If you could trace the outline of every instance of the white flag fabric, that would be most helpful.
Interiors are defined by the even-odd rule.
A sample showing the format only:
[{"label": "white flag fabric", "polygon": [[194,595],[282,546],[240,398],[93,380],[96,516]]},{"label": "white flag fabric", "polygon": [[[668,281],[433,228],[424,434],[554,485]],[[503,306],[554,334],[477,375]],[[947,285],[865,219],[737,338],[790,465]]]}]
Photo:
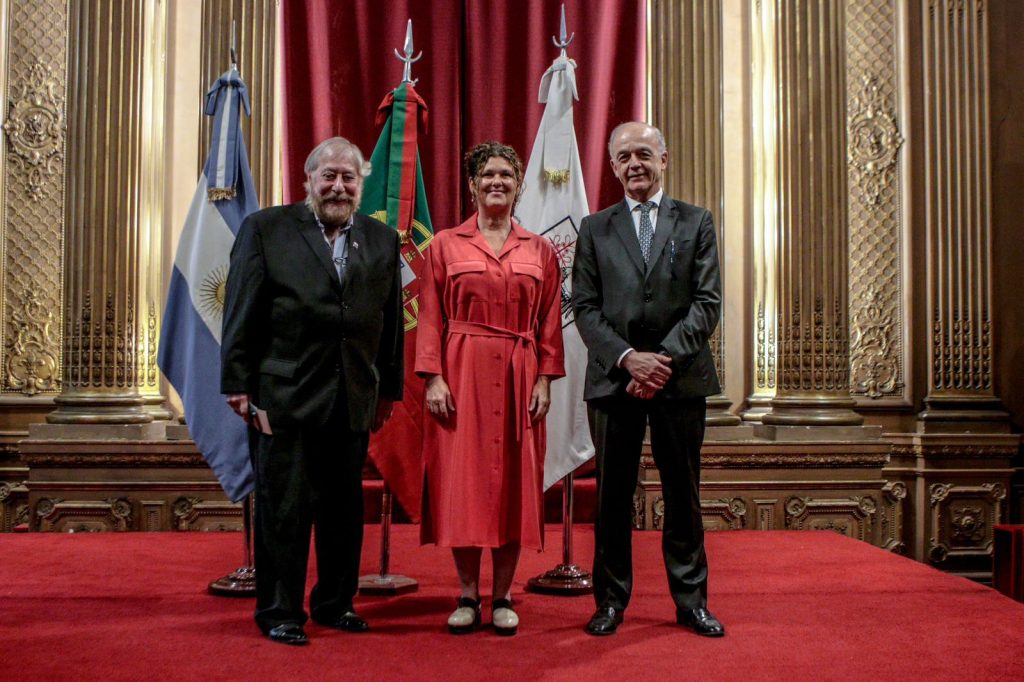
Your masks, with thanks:
[{"label": "white flag fabric", "polygon": [[228,497],[237,502],[253,490],[254,477],[249,457],[247,426],[229,407],[220,391],[221,367],[220,349],[224,294],[231,248],[244,218],[259,208],[239,124],[240,113],[250,111],[246,87],[234,68],[221,76],[207,94],[206,114],[215,117],[210,152],[179,241],[167,297],[158,356],[158,365],[181,397],[190,434],[214,472]]},{"label": "white flag fabric", "polygon": [[517,210],[518,223],[550,240],[558,257],[562,275],[561,307],[566,377],[552,383],[550,412],[547,417],[547,443],[544,486],[545,490],[595,455],[583,399],[587,352],[574,323],[571,301],[571,274],[578,230],[581,220],[589,211],[573,123],[573,100],[578,99],[575,76],[576,63],[563,54],[553,61],[541,81],[538,101],[546,106],[525,173],[525,185]]}]

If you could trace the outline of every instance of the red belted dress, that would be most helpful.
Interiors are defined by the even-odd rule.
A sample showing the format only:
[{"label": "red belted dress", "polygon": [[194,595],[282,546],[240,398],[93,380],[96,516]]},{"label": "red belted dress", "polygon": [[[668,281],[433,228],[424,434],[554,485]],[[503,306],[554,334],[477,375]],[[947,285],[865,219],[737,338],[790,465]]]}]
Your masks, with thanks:
[{"label": "red belted dress", "polygon": [[451,390],[456,412],[445,421],[425,411],[423,458],[425,471],[421,541],[447,547],[495,547],[517,542],[526,548],[541,549],[543,542],[543,469],[545,453],[544,421],[533,423],[527,409],[538,376],[564,377],[560,303],[561,272],[549,241],[514,223],[501,252],[496,256],[479,231],[475,214],[462,225],[436,234],[428,250],[420,293],[415,370],[421,376],[441,374]]}]

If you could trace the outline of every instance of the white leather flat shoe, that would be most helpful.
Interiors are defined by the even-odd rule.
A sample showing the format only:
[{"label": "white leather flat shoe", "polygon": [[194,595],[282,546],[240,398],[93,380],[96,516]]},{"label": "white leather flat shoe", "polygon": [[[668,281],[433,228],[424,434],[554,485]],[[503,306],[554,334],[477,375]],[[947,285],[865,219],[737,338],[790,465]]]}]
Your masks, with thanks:
[{"label": "white leather flat shoe", "polygon": [[512,607],[511,600],[505,599],[494,599],[492,605],[492,622],[497,634],[504,636],[510,636],[516,634],[519,622],[518,616]]}]

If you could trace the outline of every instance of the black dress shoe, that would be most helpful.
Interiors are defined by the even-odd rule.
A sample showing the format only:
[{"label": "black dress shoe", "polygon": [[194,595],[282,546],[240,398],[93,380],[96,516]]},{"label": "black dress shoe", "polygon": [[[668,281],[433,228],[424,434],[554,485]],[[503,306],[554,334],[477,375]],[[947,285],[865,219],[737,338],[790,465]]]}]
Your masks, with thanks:
[{"label": "black dress shoe", "polygon": [[314,619],[320,624],[335,629],[350,632],[364,632],[370,629],[367,622],[355,612],[350,610],[334,620],[326,620]]},{"label": "black dress shoe", "polygon": [[617,610],[613,607],[601,607],[595,612],[586,626],[585,631],[589,634],[597,636],[610,635],[615,633],[618,626],[623,620],[623,611]]},{"label": "black dress shoe", "polygon": [[702,607],[691,610],[685,611],[677,611],[677,621],[679,624],[692,629],[699,635],[710,637],[719,637],[725,634],[724,626],[705,608]]},{"label": "black dress shoe", "polygon": [[284,623],[270,629],[266,635],[273,641],[286,644],[295,645],[304,645],[308,644],[308,638],[301,625],[297,623]]}]

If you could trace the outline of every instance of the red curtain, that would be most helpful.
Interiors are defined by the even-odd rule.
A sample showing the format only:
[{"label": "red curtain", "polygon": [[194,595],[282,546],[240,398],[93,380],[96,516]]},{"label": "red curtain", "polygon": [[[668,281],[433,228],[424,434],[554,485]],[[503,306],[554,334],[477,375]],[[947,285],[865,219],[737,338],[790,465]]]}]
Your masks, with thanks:
[{"label": "red curtain", "polygon": [[[295,201],[303,198],[303,163],[308,152],[322,139],[336,134],[350,138],[369,156],[380,132],[374,126],[374,112],[385,94],[399,85],[403,68],[392,50],[403,50],[407,19],[412,18],[416,51],[423,50],[423,58],[412,66],[417,89],[429,106],[429,129],[419,142],[430,212],[435,231],[455,225],[472,212],[461,168],[463,151],[486,139],[496,139],[514,146],[526,164],[544,107],[537,100],[540,78],[558,53],[550,38],[558,34],[561,0],[433,0],[284,0],[282,9],[284,45],[284,164],[286,200]],[[645,0],[569,0],[565,2],[568,31],[576,35],[567,53],[578,62],[577,80],[580,97],[575,109],[575,125],[591,208],[596,210],[622,199],[622,189],[608,168],[606,142],[612,127],[622,121],[642,118],[645,86]]]}]

